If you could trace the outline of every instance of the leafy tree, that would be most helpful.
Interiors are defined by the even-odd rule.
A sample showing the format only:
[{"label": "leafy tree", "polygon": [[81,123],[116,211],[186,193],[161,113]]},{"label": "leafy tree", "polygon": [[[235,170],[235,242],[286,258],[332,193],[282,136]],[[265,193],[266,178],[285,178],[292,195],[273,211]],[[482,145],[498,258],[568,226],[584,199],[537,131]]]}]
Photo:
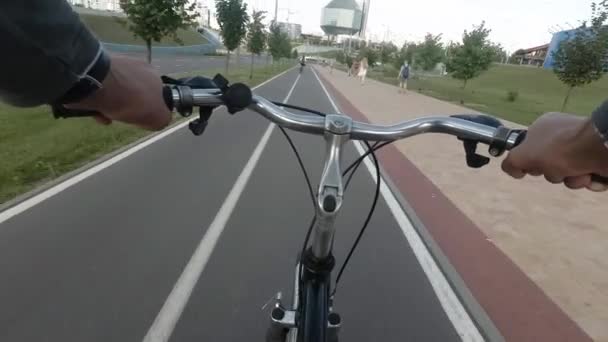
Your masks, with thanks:
[{"label": "leafy tree", "polygon": [[525,50],[521,49],[518,49],[510,56],[508,62],[511,64],[519,64],[520,62],[520,58],[522,58],[525,54]]},{"label": "leafy tree", "polygon": [[489,68],[493,59],[495,51],[492,43],[487,39],[491,30],[485,27],[485,22],[483,22],[478,26],[469,32],[465,30],[463,36],[462,43],[455,44],[450,50],[450,57],[447,64],[447,69],[451,74],[452,77],[463,81],[463,88],[465,88],[469,80],[478,76]]},{"label": "leafy tree", "polygon": [[380,58],[381,63],[386,64],[390,63],[397,52],[398,48],[391,42],[387,42],[389,43],[382,43],[381,45]]},{"label": "leafy tree", "polygon": [[360,59],[367,58],[369,67],[371,67],[375,65],[378,60],[378,53],[374,50],[370,48],[364,48],[359,51],[359,57]]},{"label": "leafy tree", "polygon": [[226,58],[225,72],[228,73],[230,58],[230,52],[239,47],[245,36],[247,31],[247,24],[249,20],[249,16],[247,12],[247,4],[242,0],[216,0],[216,15],[218,24],[220,27],[220,33],[223,39],[223,43],[228,51]]},{"label": "leafy tree", "polygon": [[292,59],[298,59],[299,54],[298,53],[297,49],[293,49],[292,54]]},{"label": "leafy tree", "polygon": [[566,108],[569,98],[573,89],[593,82],[599,80],[604,74],[607,64],[606,57],[608,53],[608,27],[603,25],[608,18],[608,1],[603,1],[598,4],[592,2],[592,17],[589,25],[585,22],[567,39],[561,43],[558,49],[553,55],[555,62],[554,71],[559,79],[569,87],[562,106],[562,112]]},{"label": "leafy tree", "polygon": [[346,53],[342,51],[338,51],[336,54],[335,58],[338,63],[344,64],[346,60]]},{"label": "leafy tree", "polygon": [[268,40],[268,47],[269,51],[273,58],[273,61],[277,61],[284,57],[289,58],[291,53],[291,44],[288,37],[287,33],[281,30],[280,26],[273,23],[270,28],[270,32]]},{"label": "leafy tree", "polygon": [[444,59],[445,51],[442,43],[441,42],[441,34],[437,35],[433,35],[429,33],[425,36],[424,41],[417,46],[416,53],[416,60],[422,68],[422,69],[426,71],[433,70],[437,65],[440,62]]},{"label": "leafy tree", "polygon": [[402,66],[406,60],[409,64],[413,66],[414,62],[414,57],[418,49],[418,44],[411,42],[405,42],[393,61],[394,66],[398,69]]},{"label": "leafy tree", "polygon": [[173,38],[177,43],[182,43],[177,34],[177,30],[187,28],[193,25],[197,15],[194,11],[195,7],[195,3],[190,4],[190,0],[122,0],[120,5],[127,16],[129,20],[124,22],[128,29],[133,32],[136,37],[140,37],[146,43],[147,53],[147,60],[150,64],[152,56],[152,42],[158,42],[163,38],[169,36]]},{"label": "leafy tree", "polygon": [[247,48],[251,54],[250,74],[249,78],[252,79],[253,73],[254,59],[255,55],[260,55],[262,51],[264,51],[266,44],[266,31],[265,26],[262,21],[264,20],[265,15],[265,11],[258,11],[254,10],[251,16],[251,20],[248,25],[247,42]]},{"label": "leafy tree", "polygon": [[494,49],[494,55],[493,62],[500,63],[505,63],[508,59],[508,55],[506,51],[504,49],[501,44],[492,44],[492,48]]}]

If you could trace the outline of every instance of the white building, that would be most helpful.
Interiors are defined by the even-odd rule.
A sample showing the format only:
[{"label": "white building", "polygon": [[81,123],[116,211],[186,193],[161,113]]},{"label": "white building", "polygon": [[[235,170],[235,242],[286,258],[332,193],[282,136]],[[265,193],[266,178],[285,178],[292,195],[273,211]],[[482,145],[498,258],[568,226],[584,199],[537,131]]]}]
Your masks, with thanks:
[{"label": "white building", "polygon": [[302,33],[302,28],[301,24],[290,23],[286,22],[279,22],[278,24],[280,29],[288,35],[290,39],[299,39]]},{"label": "white building", "polygon": [[73,5],[99,10],[104,10],[111,11],[122,12],[120,5],[120,0],[68,0]]},{"label": "white building", "polygon": [[206,0],[193,0],[196,5],[195,7],[195,11],[198,15],[197,21],[199,25],[199,27],[207,27],[211,25],[212,18],[211,13],[211,9],[208,4]]}]

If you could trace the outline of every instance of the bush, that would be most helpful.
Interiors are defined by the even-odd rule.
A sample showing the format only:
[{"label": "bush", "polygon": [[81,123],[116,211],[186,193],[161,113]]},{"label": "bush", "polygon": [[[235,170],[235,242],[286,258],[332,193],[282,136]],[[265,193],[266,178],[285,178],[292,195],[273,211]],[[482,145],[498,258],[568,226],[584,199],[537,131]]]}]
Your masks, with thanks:
[{"label": "bush", "polygon": [[399,72],[400,71],[393,66],[389,64],[386,64],[382,66],[382,69],[384,76],[396,78],[398,76]]},{"label": "bush", "polygon": [[517,99],[519,95],[518,91],[514,90],[510,90],[507,92],[507,96],[506,98],[508,102],[515,102]]}]

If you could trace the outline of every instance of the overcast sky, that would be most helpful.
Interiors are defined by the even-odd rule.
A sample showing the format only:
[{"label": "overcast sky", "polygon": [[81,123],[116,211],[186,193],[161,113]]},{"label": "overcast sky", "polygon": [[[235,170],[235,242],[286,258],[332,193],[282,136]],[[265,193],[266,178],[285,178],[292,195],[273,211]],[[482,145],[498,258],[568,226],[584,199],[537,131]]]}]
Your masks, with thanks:
[{"label": "overcast sky", "polygon": [[[443,33],[444,41],[459,41],[463,31],[485,20],[488,27],[492,29],[491,40],[502,44],[510,53],[519,48],[531,47],[548,43],[552,37],[549,31],[556,31],[560,28],[567,29],[573,26],[578,26],[579,21],[589,19],[591,0],[425,0],[371,0],[371,7],[368,30],[373,39],[382,40],[385,36],[400,45],[406,40],[421,40],[428,31],[435,34]],[[321,10],[330,0],[279,0],[279,21],[286,21],[289,7],[291,13],[288,21],[302,24],[304,33],[322,33],[320,26]],[[268,11],[273,17],[274,9],[274,0],[246,0],[251,7]]]}]

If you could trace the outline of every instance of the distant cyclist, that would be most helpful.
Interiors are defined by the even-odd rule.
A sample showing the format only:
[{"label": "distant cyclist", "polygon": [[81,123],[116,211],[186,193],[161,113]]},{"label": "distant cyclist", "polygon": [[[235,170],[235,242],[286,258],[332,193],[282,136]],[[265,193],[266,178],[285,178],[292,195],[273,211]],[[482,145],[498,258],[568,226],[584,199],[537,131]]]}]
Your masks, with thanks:
[{"label": "distant cyclist", "polygon": [[304,68],[306,64],[306,59],[305,55],[303,55],[300,60],[300,73],[302,73]]}]

